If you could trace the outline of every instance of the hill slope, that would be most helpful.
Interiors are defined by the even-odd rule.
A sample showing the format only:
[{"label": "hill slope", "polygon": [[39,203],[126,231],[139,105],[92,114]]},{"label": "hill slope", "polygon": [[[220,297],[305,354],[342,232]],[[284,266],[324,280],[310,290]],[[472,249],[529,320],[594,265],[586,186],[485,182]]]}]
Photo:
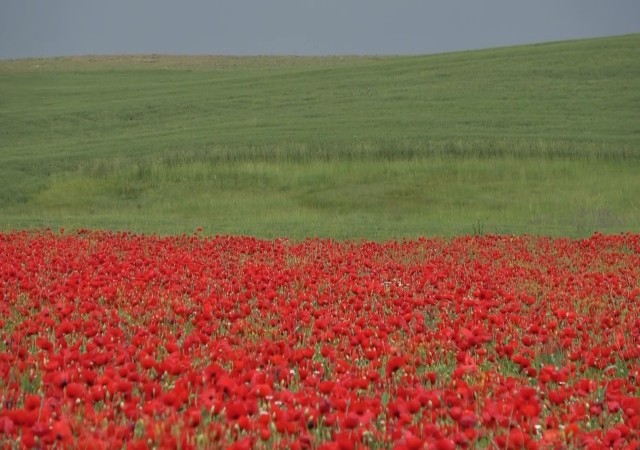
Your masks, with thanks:
[{"label": "hill slope", "polygon": [[0,227],[66,226],[124,228],[140,231],[185,232],[202,225],[209,232],[302,236],[319,235],[378,238],[422,234],[451,234],[474,231],[573,234],[638,228],[640,211],[636,199],[640,150],[640,34],[618,37],[416,57],[253,58],[141,56],[0,61]]}]

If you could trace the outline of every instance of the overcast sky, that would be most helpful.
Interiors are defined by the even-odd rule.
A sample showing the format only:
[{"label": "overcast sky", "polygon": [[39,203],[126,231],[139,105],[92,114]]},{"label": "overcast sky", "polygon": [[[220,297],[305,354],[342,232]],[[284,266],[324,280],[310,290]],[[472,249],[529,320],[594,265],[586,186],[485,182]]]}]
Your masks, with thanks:
[{"label": "overcast sky", "polygon": [[640,32],[640,0],[313,0],[0,0],[0,59],[48,56],[99,54],[221,54],[244,55],[267,54],[310,55],[349,54],[420,54]]}]

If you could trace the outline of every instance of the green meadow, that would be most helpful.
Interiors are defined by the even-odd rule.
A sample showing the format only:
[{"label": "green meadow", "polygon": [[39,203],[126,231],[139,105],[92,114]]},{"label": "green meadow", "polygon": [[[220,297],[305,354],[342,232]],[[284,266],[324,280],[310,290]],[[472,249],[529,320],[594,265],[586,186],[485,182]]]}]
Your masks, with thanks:
[{"label": "green meadow", "polygon": [[176,56],[146,55],[10,60],[0,61],[0,230],[97,228],[161,234],[192,233],[200,226],[205,234],[247,234],[262,237],[380,239],[440,235],[504,233],[583,236],[595,233],[640,232],[640,34],[625,36],[423,56],[278,57]]}]

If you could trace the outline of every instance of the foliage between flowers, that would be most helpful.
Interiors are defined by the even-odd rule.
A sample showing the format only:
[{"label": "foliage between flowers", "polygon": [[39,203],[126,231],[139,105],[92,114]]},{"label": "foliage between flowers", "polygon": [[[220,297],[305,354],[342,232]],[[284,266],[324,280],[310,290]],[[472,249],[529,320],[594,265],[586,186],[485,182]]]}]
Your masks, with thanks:
[{"label": "foliage between flowers", "polygon": [[5,448],[310,448],[317,449],[382,448],[406,449],[483,447],[517,449],[577,447],[638,448],[640,434],[640,235],[595,236],[582,240],[487,235],[449,239],[420,239],[380,243],[362,242],[263,240],[247,237],[162,237],[80,230],[76,233],[18,232],[0,234],[1,339],[0,344],[0,441]]}]

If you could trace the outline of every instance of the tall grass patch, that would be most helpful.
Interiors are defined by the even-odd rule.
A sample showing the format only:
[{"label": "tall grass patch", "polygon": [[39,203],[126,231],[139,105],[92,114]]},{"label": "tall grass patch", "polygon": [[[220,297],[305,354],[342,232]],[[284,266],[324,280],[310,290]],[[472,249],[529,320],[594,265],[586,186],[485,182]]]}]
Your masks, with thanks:
[{"label": "tall grass patch", "polygon": [[479,231],[490,233],[532,233],[556,235],[586,235],[596,230],[613,232],[634,228],[640,215],[640,204],[635,198],[640,180],[635,165],[620,161],[539,157],[490,157],[433,155],[412,158],[378,159],[370,158],[300,161],[195,159],[191,154],[181,161],[171,158],[142,158],[133,163],[117,159],[84,165],[75,171],[53,178],[49,186],[27,204],[26,210],[33,209],[52,223],[64,223],[67,218],[83,214],[97,224],[106,212],[113,212],[112,220],[128,219],[122,224],[144,232],[188,232],[201,226],[211,233],[249,233],[265,237],[288,236],[302,238],[309,235],[325,236],[386,238],[427,234],[449,235]]}]

